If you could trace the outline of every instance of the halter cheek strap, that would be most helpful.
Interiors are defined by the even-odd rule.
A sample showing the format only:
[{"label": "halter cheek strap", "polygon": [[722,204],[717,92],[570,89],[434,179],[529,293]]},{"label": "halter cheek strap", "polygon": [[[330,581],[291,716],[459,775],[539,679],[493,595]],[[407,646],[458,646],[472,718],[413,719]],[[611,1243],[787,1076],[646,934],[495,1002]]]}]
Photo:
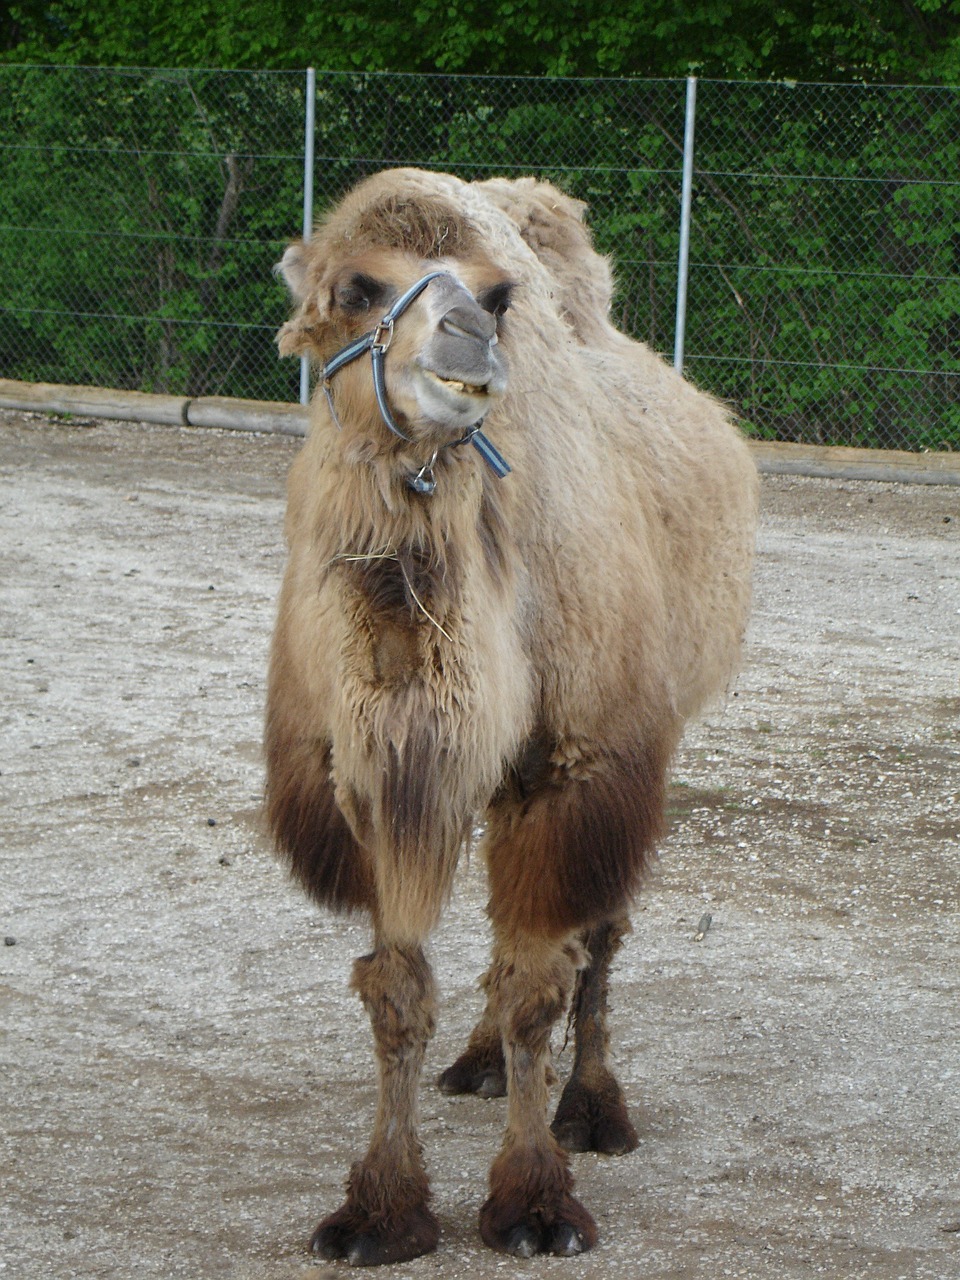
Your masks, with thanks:
[{"label": "halter cheek strap", "polygon": [[[395,322],[432,281],[446,273],[436,270],[425,275],[396,299],[374,330],[349,344],[325,363],[321,376],[323,388],[331,407],[330,380],[342,367],[370,351],[374,390],[381,417],[391,432],[404,441],[412,443],[411,438],[400,429],[392,416],[387,399],[384,360],[392,340]],[[471,442],[498,478],[504,478],[511,470],[509,464],[481,430],[482,418],[460,438],[444,447],[456,447]],[[415,492],[429,494],[434,492],[436,485],[433,469],[437,456],[436,451],[429,462],[406,482]]]}]

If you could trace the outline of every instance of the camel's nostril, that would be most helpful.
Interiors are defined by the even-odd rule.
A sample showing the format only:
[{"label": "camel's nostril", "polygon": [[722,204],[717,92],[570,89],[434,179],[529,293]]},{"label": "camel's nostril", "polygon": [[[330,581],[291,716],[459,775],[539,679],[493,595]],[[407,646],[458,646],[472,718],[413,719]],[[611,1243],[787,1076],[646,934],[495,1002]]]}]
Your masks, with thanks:
[{"label": "camel's nostril", "polygon": [[478,307],[456,306],[444,314],[439,325],[440,329],[448,335],[469,340],[478,340],[492,345],[496,338],[496,323],[494,317]]}]

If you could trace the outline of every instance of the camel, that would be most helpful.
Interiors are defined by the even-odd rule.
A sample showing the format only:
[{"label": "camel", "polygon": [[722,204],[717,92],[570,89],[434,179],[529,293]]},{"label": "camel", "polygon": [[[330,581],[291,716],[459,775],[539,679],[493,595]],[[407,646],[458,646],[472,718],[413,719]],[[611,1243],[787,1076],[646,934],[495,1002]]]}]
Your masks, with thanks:
[{"label": "camel", "polygon": [[[318,1224],[313,1252],[364,1266],[407,1260],[436,1248],[439,1232],[418,1132],[418,1087],[438,1002],[424,946],[448,898],[461,852],[478,838],[488,877],[492,960],[483,980],[487,1005],[462,1055],[439,1079],[445,1093],[506,1094],[506,1130],[478,1219],[485,1244],[513,1256],[581,1254],[598,1240],[594,1218],[574,1195],[570,1150],[629,1151],[638,1141],[608,1057],[607,992],[610,963],[629,925],[629,910],[663,832],[667,771],[687,719],[731,686],[747,618],[757,501],[756,469],[727,411],[610,323],[611,266],[594,248],[581,203],[536,179],[465,182],[451,176],[404,168],[376,174],[352,189],[306,240],[290,244],[279,267],[296,305],[278,337],[281,354],[308,354],[321,368],[308,436],[289,473],[286,533],[289,549],[271,654],[266,713],[267,816],[277,847],[306,892],[326,908],[369,916],[373,948],[353,965],[352,982],[372,1021],[379,1097],[369,1149],[350,1169],[344,1204]],[[569,1009],[575,1040],[572,1074],[548,1125],[551,1029]]]}]

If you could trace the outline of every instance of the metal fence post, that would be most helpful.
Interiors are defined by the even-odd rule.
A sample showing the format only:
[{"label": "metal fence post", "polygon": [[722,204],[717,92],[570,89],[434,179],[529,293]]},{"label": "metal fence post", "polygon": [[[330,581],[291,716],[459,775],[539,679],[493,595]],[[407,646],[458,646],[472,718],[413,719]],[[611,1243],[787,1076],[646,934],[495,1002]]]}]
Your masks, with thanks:
[{"label": "metal fence post", "polygon": [[686,83],[686,102],[682,178],[680,228],[678,263],[675,336],[673,364],[676,372],[683,373],[689,259],[690,223],[691,215],[697,77],[688,77]]},{"label": "metal fence post", "polygon": [[[312,233],[313,223],[314,161],[315,135],[316,72],[311,66],[306,73],[303,206],[303,231],[304,239],[308,239]],[[310,393],[310,375],[309,358],[303,354],[300,361],[300,402],[303,406],[309,403]]]}]

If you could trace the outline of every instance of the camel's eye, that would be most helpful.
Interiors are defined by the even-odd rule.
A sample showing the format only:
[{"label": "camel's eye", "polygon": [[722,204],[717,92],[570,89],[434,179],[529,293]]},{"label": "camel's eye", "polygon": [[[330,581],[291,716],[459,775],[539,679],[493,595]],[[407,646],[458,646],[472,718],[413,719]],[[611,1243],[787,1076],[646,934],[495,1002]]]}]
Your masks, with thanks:
[{"label": "camel's eye", "polygon": [[498,318],[504,315],[509,308],[515,286],[513,282],[503,281],[481,291],[477,297],[477,301],[482,308]]},{"label": "camel's eye", "polygon": [[356,314],[366,312],[376,305],[384,301],[389,291],[387,286],[371,277],[361,273],[357,273],[340,282],[334,289],[334,298],[337,305],[345,311]]}]

